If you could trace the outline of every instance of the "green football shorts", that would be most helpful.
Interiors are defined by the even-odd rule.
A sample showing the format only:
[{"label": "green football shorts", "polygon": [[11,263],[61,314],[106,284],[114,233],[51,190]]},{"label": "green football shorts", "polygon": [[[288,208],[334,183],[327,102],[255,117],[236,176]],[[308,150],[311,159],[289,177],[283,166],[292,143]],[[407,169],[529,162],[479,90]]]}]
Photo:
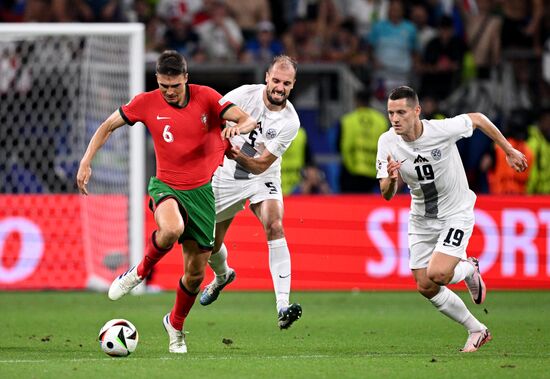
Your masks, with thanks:
[{"label": "green football shorts", "polygon": [[197,188],[189,190],[176,190],[155,177],[151,177],[148,187],[148,192],[151,198],[149,204],[150,209],[154,212],[157,206],[163,201],[169,198],[173,198],[178,202],[180,210],[184,220],[184,232],[177,242],[182,243],[186,240],[195,240],[201,249],[206,250],[212,250],[214,243],[215,219],[215,201],[212,188],[210,182]]}]

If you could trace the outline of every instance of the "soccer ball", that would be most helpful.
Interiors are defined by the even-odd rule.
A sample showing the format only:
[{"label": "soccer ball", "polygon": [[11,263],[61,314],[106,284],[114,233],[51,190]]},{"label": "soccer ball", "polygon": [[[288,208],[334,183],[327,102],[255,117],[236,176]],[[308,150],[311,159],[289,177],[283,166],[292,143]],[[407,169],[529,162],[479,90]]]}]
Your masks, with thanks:
[{"label": "soccer ball", "polygon": [[136,327],[130,322],[124,319],[112,319],[105,324],[100,330],[99,335],[99,340],[102,351],[110,356],[119,357],[127,356],[136,349],[139,337]]}]

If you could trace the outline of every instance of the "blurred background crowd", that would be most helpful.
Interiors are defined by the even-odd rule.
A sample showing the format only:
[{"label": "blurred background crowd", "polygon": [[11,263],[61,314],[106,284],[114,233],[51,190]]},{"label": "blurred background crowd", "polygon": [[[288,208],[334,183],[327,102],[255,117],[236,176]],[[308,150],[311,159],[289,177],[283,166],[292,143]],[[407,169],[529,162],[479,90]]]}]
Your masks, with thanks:
[{"label": "blurred background crowd", "polygon": [[[297,59],[299,64],[298,81],[315,81],[315,75],[301,77],[301,67],[344,65],[356,80],[349,106],[326,124],[311,115],[295,93],[291,99],[297,107],[304,127],[283,159],[283,183],[286,194],[347,193],[369,193],[378,191],[375,168],[377,138],[390,127],[384,110],[387,92],[398,85],[412,85],[420,95],[424,118],[444,118],[466,112],[481,111],[491,118],[515,147],[527,154],[530,167],[526,173],[519,174],[508,171],[502,151],[495,149],[490,140],[476,130],[472,138],[460,141],[459,147],[471,188],[478,193],[507,194],[550,194],[550,0],[112,0],[1,0],[0,5],[0,22],[140,22],[146,25],[146,60],[150,65],[165,48],[177,50],[189,59],[191,76],[195,67],[212,65],[222,67],[237,65],[263,67],[276,55],[284,53]],[[148,81],[147,90],[153,89],[156,83]],[[207,83],[223,93],[226,89]]]}]

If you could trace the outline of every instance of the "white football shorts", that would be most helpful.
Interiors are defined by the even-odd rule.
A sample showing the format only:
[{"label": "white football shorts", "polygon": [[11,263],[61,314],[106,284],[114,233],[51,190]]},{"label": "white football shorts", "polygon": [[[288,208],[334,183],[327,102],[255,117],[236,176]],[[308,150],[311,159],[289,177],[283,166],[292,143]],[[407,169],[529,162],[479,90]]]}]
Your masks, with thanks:
[{"label": "white football shorts", "polygon": [[473,231],[475,220],[473,211],[453,216],[445,220],[432,219],[419,216],[411,215],[409,219],[409,228],[408,232],[409,246],[409,268],[414,269],[427,268],[432,255],[436,251],[462,259],[467,259],[466,250],[468,243]]},{"label": "white football shorts", "polygon": [[274,177],[255,177],[251,179],[233,180],[221,179],[214,175],[212,182],[212,186],[215,198],[216,216],[216,222],[224,221],[233,217],[245,208],[246,199],[250,200],[251,205],[270,199],[274,199],[283,202],[280,178]]}]

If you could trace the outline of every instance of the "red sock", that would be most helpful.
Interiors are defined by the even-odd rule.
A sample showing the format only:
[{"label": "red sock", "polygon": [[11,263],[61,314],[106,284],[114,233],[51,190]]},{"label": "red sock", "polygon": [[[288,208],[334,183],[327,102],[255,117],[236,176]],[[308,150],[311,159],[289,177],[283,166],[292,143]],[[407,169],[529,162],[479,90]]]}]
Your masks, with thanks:
[{"label": "red sock", "polygon": [[170,314],[170,323],[174,328],[178,330],[182,330],[185,319],[193,305],[198,293],[193,294],[188,291],[184,286],[180,278],[176,294],[176,300],[173,308]]},{"label": "red sock", "polygon": [[156,231],[154,231],[150,239],[148,239],[145,251],[145,255],[143,259],[140,263],[137,268],[137,274],[142,278],[147,277],[151,271],[153,267],[167,252],[171,250],[172,246],[165,249],[162,249],[157,246],[155,241]]}]

